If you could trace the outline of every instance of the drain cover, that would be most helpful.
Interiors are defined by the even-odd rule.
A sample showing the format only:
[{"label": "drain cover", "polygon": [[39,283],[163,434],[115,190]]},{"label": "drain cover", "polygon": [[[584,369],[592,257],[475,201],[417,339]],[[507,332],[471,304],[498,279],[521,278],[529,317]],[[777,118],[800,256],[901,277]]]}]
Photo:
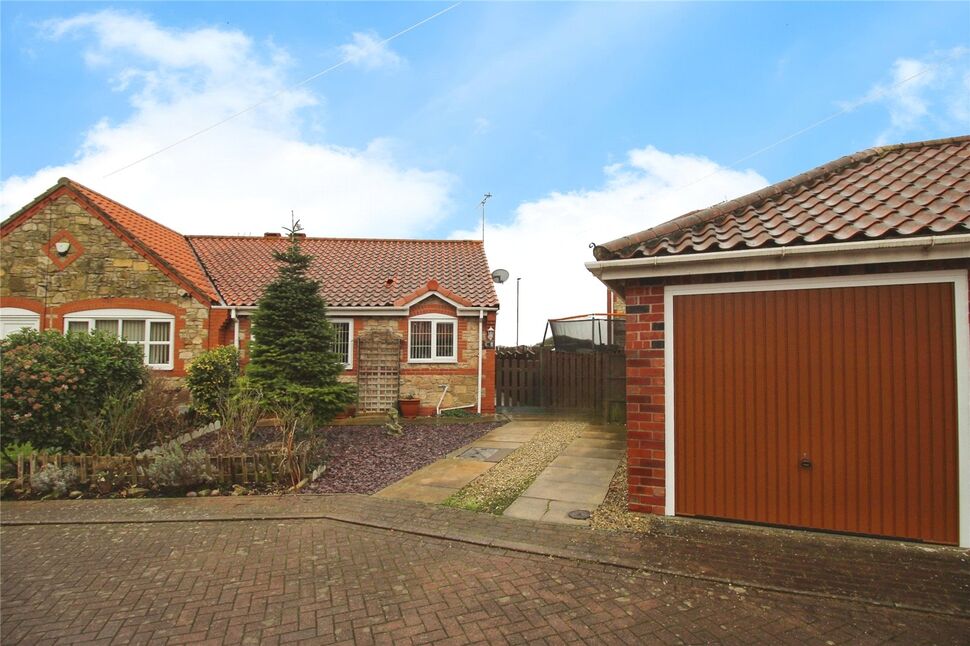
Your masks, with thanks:
[{"label": "drain cover", "polygon": [[486,448],[474,447],[461,454],[460,457],[468,459],[487,460],[493,456],[499,449],[493,448]]},{"label": "drain cover", "polygon": [[574,510],[567,513],[568,517],[572,519],[579,520],[587,520],[592,516],[589,510]]}]

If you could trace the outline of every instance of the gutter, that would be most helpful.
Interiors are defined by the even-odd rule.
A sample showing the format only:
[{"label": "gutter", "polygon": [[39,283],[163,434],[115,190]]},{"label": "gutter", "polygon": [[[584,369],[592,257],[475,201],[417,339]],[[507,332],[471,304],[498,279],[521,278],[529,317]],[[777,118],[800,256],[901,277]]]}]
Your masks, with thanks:
[{"label": "gutter", "polygon": [[806,245],[635,258],[587,262],[585,267],[603,282],[631,278],[673,276],[696,273],[721,273],[764,270],[768,269],[867,264],[905,260],[911,261],[956,258],[970,258],[970,234],[941,235],[812,245]]}]

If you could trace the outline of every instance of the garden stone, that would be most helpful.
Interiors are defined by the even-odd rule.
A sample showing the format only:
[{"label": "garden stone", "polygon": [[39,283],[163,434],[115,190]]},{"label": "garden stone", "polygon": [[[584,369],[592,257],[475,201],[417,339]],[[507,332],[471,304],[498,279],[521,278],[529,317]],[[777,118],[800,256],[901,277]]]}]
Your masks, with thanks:
[{"label": "garden stone", "polygon": [[222,492],[218,489],[214,489],[207,495],[214,496],[218,496],[222,495]]},{"label": "garden stone", "polygon": [[131,487],[126,490],[126,496],[132,498],[138,498],[143,497],[150,491],[144,488],[138,487]]},{"label": "garden stone", "polygon": [[186,493],[186,497],[198,497],[196,496],[200,495],[193,491],[190,491]]},{"label": "garden stone", "polygon": [[69,494],[69,498],[72,499],[79,499],[83,496],[83,492],[75,490],[76,491],[71,491]]},{"label": "garden stone", "polygon": [[202,496],[209,496],[210,494],[210,490],[208,489],[203,489],[199,491],[197,495]]},{"label": "garden stone", "polygon": [[240,485],[236,484],[237,485],[233,485],[233,490],[231,495],[235,496],[239,496],[246,495],[249,493],[248,489]]}]

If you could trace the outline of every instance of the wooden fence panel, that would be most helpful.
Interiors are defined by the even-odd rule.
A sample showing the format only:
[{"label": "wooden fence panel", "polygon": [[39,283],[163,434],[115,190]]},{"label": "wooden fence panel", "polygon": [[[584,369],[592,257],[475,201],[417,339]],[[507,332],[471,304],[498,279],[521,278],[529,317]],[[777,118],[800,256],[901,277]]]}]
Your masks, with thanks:
[{"label": "wooden fence panel", "polygon": [[625,414],[625,355],[614,353],[585,353],[557,352],[549,349],[525,350],[516,348],[498,350],[496,364],[496,401],[499,408],[534,407],[582,411],[601,416],[609,421],[622,422]]}]

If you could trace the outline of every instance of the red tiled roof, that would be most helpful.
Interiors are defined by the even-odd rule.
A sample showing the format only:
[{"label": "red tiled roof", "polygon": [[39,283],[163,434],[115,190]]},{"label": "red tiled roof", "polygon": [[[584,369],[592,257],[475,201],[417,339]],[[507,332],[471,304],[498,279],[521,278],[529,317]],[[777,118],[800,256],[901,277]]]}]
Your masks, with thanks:
[{"label": "red tiled roof", "polygon": [[[340,307],[367,306],[395,306],[395,301],[427,287],[429,281],[437,280],[442,294],[452,293],[475,306],[496,307],[498,303],[482,241],[305,238],[300,241],[303,252],[314,257],[308,275],[321,283],[323,295],[329,305]],[[288,239],[280,237],[245,237],[189,236],[189,240],[226,303],[235,306],[254,306],[265,286],[275,278],[278,266],[271,253],[287,248]]]},{"label": "red tiled roof", "polygon": [[970,135],[955,138],[874,148],[840,159],[748,195],[679,217],[666,223],[595,247],[594,256],[598,260],[722,251],[739,249],[926,235],[965,233],[970,231]]}]

